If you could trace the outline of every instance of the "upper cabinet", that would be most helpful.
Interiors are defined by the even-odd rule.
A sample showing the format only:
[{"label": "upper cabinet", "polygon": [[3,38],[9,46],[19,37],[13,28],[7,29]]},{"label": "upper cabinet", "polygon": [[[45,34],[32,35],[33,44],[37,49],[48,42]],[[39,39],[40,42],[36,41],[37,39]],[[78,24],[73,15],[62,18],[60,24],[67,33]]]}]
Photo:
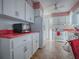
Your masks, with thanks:
[{"label": "upper cabinet", "polygon": [[31,16],[31,22],[35,23],[34,22],[34,9],[31,7],[30,11],[31,10],[30,16],[31,14],[30,18]]},{"label": "upper cabinet", "polygon": [[29,9],[30,5],[26,2],[26,21],[30,22],[30,16],[29,12],[30,10]]},{"label": "upper cabinet", "polygon": [[34,13],[35,17],[40,16],[40,9],[35,9]]},{"label": "upper cabinet", "polygon": [[2,0],[0,0],[0,14],[2,14]]},{"label": "upper cabinet", "polygon": [[34,23],[34,10],[31,5],[26,2],[26,21],[33,23]]},{"label": "upper cabinet", "polygon": [[15,3],[14,5],[15,1],[16,0],[3,0],[3,14],[8,16],[15,17]]},{"label": "upper cabinet", "polygon": [[[2,12],[2,14],[7,16],[12,17],[23,20],[24,22],[25,20],[25,0],[0,0],[0,14]],[[1,11],[1,10],[2,10],[3,11]]]},{"label": "upper cabinet", "polygon": [[[23,0],[0,0],[0,14],[5,15],[9,17],[11,17],[22,20],[23,21],[27,21],[33,23],[34,23],[34,9],[32,7],[32,3],[28,3],[29,1]],[[30,1],[31,2],[31,0]]]},{"label": "upper cabinet", "polygon": [[24,20],[25,20],[25,0],[15,0],[15,12],[16,18],[18,18]]},{"label": "upper cabinet", "polygon": [[35,9],[34,13],[35,17],[43,16],[43,12],[44,13],[42,8],[38,8],[40,9]]}]

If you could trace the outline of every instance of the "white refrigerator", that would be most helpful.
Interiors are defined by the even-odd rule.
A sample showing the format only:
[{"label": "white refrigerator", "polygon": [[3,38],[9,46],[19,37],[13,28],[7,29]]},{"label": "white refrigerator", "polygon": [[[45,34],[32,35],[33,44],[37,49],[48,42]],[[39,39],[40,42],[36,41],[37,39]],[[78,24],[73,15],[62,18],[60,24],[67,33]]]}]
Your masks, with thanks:
[{"label": "white refrigerator", "polygon": [[43,48],[43,17],[39,16],[37,16],[37,18],[36,16],[33,24],[31,24],[31,31],[35,32],[39,32],[39,48]]}]

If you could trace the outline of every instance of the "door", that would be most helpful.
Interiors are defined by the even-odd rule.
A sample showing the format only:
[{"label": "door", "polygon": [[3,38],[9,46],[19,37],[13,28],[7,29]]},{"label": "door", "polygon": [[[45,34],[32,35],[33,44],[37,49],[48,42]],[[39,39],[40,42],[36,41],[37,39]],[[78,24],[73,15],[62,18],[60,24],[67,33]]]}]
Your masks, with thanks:
[{"label": "door", "polygon": [[13,0],[3,0],[3,14],[8,16],[15,17],[15,5],[14,7],[15,1]]},{"label": "door", "polygon": [[22,45],[20,46],[18,46],[18,47],[14,49],[14,56],[13,54],[14,58],[15,59],[24,59],[24,46]]},{"label": "door", "polygon": [[0,0],[0,14],[2,14],[2,0]]},{"label": "door", "polygon": [[16,16],[16,18],[20,19],[24,21],[25,21],[25,0],[15,0],[15,6],[16,12],[15,10]]}]

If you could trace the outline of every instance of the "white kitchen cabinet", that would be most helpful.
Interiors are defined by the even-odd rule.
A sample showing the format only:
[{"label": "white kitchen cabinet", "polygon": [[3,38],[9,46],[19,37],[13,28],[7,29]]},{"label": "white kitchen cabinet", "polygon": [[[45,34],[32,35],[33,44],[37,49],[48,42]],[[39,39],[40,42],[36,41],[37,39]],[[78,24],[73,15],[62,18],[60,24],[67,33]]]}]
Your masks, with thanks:
[{"label": "white kitchen cabinet", "polygon": [[40,9],[35,9],[34,11],[34,15],[35,17],[40,16]]},{"label": "white kitchen cabinet", "polygon": [[29,10],[30,6],[26,1],[26,21],[30,22],[30,8]]},{"label": "white kitchen cabinet", "polygon": [[0,14],[12,17],[25,21],[25,0],[0,0]]},{"label": "white kitchen cabinet", "polygon": [[31,16],[31,22],[34,23],[34,10],[31,6],[31,14],[30,12]]},{"label": "white kitchen cabinet", "polygon": [[0,38],[0,59],[30,59],[35,52],[36,52],[39,47],[39,33],[30,33],[32,34],[27,34],[23,36],[18,37],[10,39],[4,38]]},{"label": "white kitchen cabinet", "polygon": [[25,53],[26,58],[24,59],[30,59],[32,56],[32,48],[33,50],[32,43],[32,35],[30,34],[29,33],[26,37],[26,41],[25,46],[27,51]]},{"label": "white kitchen cabinet", "polygon": [[33,40],[33,54],[36,52],[39,47],[39,33],[35,33],[31,34],[34,36],[32,36]]},{"label": "white kitchen cabinet", "polygon": [[36,17],[40,16],[39,17],[41,16],[42,17],[44,12],[42,8],[38,8],[40,9],[35,9],[34,12],[34,16]]},{"label": "white kitchen cabinet", "polygon": [[2,14],[2,0],[0,0],[0,14]]},{"label": "white kitchen cabinet", "polygon": [[24,46],[22,45],[20,46],[18,46],[18,47],[14,49],[13,54],[13,59],[24,59]]},{"label": "white kitchen cabinet", "polygon": [[25,20],[25,0],[15,0],[15,12],[16,18],[20,19]]},{"label": "white kitchen cabinet", "polygon": [[37,40],[35,39],[33,39],[33,55],[37,50]]},{"label": "white kitchen cabinet", "polygon": [[34,23],[34,11],[31,5],[26,2],[26,21],[33,23]]},{"label": "white kitchen cabinet", "polygon": [[3,15],[12,16],[10,17],[15,17],[15,0],[3,0]]},{"label": "white kitchen cabinet", "polygon": [[0,38],[0,51],[1,51],[0,55],[1,55],[0,59],[24,59],[24,43],[23,43],[25,38],[27,37],[24,36],[19,37],[10,39],[4,38]]}]

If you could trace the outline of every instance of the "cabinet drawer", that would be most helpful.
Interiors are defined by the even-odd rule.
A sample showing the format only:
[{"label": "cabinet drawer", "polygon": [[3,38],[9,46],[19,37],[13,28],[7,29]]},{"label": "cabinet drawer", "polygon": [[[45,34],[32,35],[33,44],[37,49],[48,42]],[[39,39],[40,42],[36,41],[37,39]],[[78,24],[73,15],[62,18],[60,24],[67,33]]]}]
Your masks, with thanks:
[{"label": "cabinet drawer", "polygon": [[24,37],[17,37],[19,38],[15,38],[13,41],[13,48],[15,48],[23,44],[24,46]]}]

